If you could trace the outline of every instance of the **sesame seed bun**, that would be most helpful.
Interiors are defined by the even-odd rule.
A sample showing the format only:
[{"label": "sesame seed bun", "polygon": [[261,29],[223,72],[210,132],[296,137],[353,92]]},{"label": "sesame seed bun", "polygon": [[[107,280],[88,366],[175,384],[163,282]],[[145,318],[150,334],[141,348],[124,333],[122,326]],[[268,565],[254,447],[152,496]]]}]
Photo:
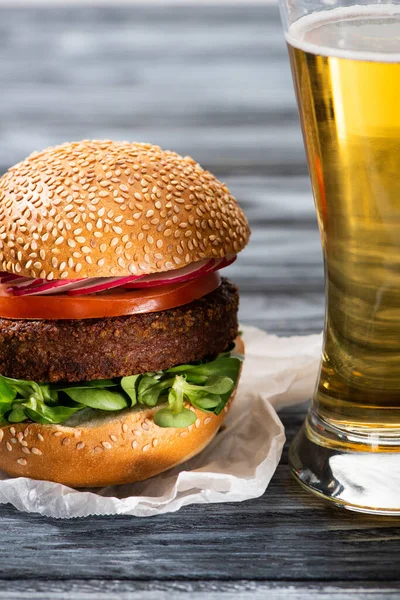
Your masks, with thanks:
[{"label": "sesame seed bun", "polygon": [[[149,478],[173,467],[196,455],[209,444],[219,429],[235,395],[235,389],[221,414],[206,413],[192,407],[197,416],[196,422],[188,428],[181,429],[157,427],[152,419],[156,409],[131,409],[71,426],[59,425],[43,425],[36,423],[21,423],[0,428],[0,469],[13,476],[53,481],[74,487],[94,487],[135,482]],[[238,337],[236,341],[238,351],[244,353],[244,342]]]},{"label": "sesame seed bun", "polygon": [[86,140],[52,147],[32,155],[9,170],[0,180],[0,269],[24,276],[47,279],[68,279],[136,275],[172,270],[206,258],[222,257],[241,251],[249,240],[249,228],[245,216],[226,186],[191,159],[149,144]]}]

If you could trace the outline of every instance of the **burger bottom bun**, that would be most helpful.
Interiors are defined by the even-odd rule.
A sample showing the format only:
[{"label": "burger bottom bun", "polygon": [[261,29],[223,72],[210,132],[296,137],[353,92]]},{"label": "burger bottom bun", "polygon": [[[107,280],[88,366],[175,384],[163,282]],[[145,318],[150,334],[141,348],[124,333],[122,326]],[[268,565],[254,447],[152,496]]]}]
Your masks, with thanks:
[{"label": "burger bottom bun", "polygon": [[[73,487],[101,487],[109,485],[131,483],[149,478],[169,469],[195,456],[209,444],[218,431],[228,411],[235,394],[235,389],[221,414],[206,413],[192,407],[197,417],[195,424],[183,429],[157,427],[152,418],[157,409],[130,409],[82,422],[74,426],[54,425],[43,425],[36,423],[21,423],[0,428],[0,469],[13,477],[27,477],[61,483]],[[244,344],[238,336],[236,346],[239,352],[244,352]]]}]

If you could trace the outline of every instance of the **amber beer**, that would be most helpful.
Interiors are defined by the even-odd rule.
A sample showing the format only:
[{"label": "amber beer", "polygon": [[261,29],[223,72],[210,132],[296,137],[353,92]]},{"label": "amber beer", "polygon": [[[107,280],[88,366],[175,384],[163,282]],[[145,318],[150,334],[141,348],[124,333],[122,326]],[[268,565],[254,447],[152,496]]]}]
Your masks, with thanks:
[{"label": "amber beer", "polygon": [[315,13],[296,22],[289,28],[287,39],[320,226],[326,269],[327,316],[322,369],[313,404],[323,419],[334,426],[357,432],[369,430],[390,432],[400,429],[400,55],[399,51],[400,5],[352,6]]}]

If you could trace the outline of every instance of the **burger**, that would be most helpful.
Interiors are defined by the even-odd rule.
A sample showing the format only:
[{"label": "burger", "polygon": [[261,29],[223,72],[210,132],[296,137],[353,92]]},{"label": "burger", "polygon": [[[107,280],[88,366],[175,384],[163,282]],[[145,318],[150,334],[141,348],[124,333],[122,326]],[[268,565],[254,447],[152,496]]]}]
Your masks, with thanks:
[{"label": "burger", "polygon": [[10,475],[53,481],[76,487],[129,483],[149,478],[196,455],[213,439],[229,409],[239,379],[244,350],[238,331],[238,289],[219,272],[234,261],[249,239],[249,226],[243,213],[225,185],[191,159],[149,144],[84,140],[38,151],[10,169],[0,181],[0,470]]}]

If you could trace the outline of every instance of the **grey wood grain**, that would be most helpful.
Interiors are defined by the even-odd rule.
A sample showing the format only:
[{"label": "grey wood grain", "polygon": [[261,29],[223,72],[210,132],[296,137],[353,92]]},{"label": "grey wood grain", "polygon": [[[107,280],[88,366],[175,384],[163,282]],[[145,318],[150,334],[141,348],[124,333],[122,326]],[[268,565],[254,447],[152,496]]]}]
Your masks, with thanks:
[{"label": "grey wood grain", "polygon": [[43,581],[17,580],[12,582],[0,580],[0,599],[5,600],[93,600],[108,600],[113,597],[122,600],[160,600],[179,599],[189,596],[193,600],[259,600],[267,598],[271,600],[307,600],[315,598],[322,600],[343,600],[347,598],[374,600],[398,600],[399,590],[396,585],[365,582],[356,585],[348,584],[313,584],[286,582],[249,582],[245,581],[229,582],[212,582],[208,581],[188,582],[167,582],[163,581],[143,582],[96,580]]},{"label": "grey wood grain", "polygon": [[[321,330],[323,321],[323,276],[319,240],[285,47],[276,7],[247,4],[243,6],[123,6],[113,3],[108,7],[65,6],[33,8],[0,8],[0,172],[32,151],[61,141],[88,137],[147,140],[192,155],[226,181],[245,209],[253,229],[252,242],[228,272],[241,288],[241,320],[281,334],[304,334]],[[19,513],[9,506],[1,506],[0,599],[17,598],[128,598],[161,599],[189,595],[193,598],[332,598],[399,598],[400,522],[390,518],[375,518],[341,512],[326,506],[300,489],[289,475],[286,446],[280,465],[265,495],[247,503],[188,507],[175,514],[149,519],[134,519],[126,517],[60,521]],[[305,406],[283,411],[282,416],[289,442],[304,419]]]},{"label": "grey wood grain", "polygon": [[226,6],[220,7],[118,7],[3,9],[0,21],[0,80],[3,84],[0,99],[1,130],[0,163],[5,166],[20,159],[29,151],[72,138],[101,137],[148,140],[193,155],[201,162],[215,170],[232,169],[263,170],[272,173],[306,171],[305,163],[285,47],[276,8],[249,5],[245,7]]}]

